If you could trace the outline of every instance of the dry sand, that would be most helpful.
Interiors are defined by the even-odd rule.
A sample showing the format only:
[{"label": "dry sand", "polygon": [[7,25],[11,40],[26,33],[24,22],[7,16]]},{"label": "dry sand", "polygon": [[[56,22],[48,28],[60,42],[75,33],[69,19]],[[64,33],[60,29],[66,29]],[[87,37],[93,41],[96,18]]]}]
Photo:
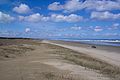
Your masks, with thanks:
[{"label": "dry sand", "polygon": [[[76,64],[73,64],[68,61],[65,60],[58,55],[56,54],[52,54],[50,53],[54,53],[56,49],[49,47],[48,48],[48,44],[43,44],[46,43],[62,46],[65,47],[81,52],[81,51],[87,53],[86,49],[78,47],[65,45],[61,44],[57,44],[49,41],[37,41],[37,43],[25,41],[23,41],[24,45],[25,46],[30,46],[30,45],[35,49],[31,51],[28,51],[22,54],[26,54],[25,56],[17,57],[13,59],[3,60],[0,61],[0,80],[111,80],[110,78],[105,76],[101,74],[96,71],[88,69],[87,69],[84,67],[80,66]],[[100,58],[100,59],[104,56],[95,56],[98,54],[94,53],[94,56]],[[18,39],[17,41],[17,45],[20,44]],[[94,50],[91,51],[95,52]],[[28,44],[29,42],[29,45]],[[92,55],[92,52],[91,53]]]},{"label": "dry sand", "polygon": [[101,46],[98,47],[100,48],[96,48],[94,49],[89,46],[91,45],[86,45],[78,43],[71,42],[59,41],[49,41],[45,40],[42,42],[47,43],[60,46],[74,50],[78,52],[86,54],[91,56],[102,60],[107,62],[108,63],[113,64],[111,65],[115,65],[119,67],[120,67],[120,52],[119,54],[120,50],[120,47],[117,47],[117,51],[113,51],[116,50],[116,47],[107,47],[109,48],[105,47],[104,49],[104,46],[99,47]]}]

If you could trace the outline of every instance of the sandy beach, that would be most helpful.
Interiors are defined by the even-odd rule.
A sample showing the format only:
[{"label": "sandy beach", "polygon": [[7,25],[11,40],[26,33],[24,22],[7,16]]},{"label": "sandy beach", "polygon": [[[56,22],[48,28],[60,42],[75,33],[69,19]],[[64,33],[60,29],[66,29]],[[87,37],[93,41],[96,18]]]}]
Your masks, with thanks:
[{"label": "sandy beach", "polygon": [[89,46],[91,45],[84,44],[80,44],[73,42],[58,41],[42,40],[36,40],[16,39],[1,39],[0,42],[0,80],[118,80],[120,79],[119,56],[120,54],[117,52],[113,52],[109,51],[109,47],[108,50],[106,47],[103,51],[103,48],[98,47],[94,49]]},{"label": "sandy beach", "polygon": [[47,40],[43,41],[43,42],[48,43],[55,45],[61,46],[67,48],[80,52],[91,56],[94,57],[98,58],[99,59],[103,60],[109,63],[117,66],[120,67],[120,47],[108,46],[100,46],[96,45],[95,44],[96,48],[91,48],[92,44],[91,45],[89,44],[85,44],[76,42],[64,41],[45,41]]}]

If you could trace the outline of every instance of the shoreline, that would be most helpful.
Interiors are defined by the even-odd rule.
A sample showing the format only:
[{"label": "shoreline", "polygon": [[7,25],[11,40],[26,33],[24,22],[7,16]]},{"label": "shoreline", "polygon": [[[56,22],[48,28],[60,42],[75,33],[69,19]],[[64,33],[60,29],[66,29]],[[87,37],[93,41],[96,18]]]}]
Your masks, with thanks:
[{"label": "shoreline", "polygon": [[91,45],[81,44],[79,42],[79,44],[75,42],[70,42],[62,41],[48,40],[44,40],[41,42],[46,43],[47,43],[59,46],[73,50],[78,52],[86,54],[95,58],[97,58],[106,62],[112,65],[116,65],[116,66],[120,67],[120,53],[119,55],[120,49],[119,51],[120,48],[119,47],[115,48],[117,47],[110,47],[106,46],[108,47],[103,46],[99,47],[101,46],[97,46],[97,48],[91,48]]},{"label": "shoreline", "polygon": [[74,41],[70,41],[56,40],[46,40],[48,41],[60,44],[70,45],[71,46],[82,47],[87,48],[91,48],[91,46],[96,46],[95,50],[96,49],[99,50],[103,50],[111,52],[114,52],[120,54],[120,46],[114,46],[108,45],[104,45],[90,44],[82,42]]}]

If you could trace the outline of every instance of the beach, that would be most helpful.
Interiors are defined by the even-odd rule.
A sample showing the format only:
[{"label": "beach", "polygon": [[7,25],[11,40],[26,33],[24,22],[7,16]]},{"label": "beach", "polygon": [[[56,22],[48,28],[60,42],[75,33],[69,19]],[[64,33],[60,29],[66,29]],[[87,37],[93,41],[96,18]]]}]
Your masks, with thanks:
[{"label": "beach", "polygon": [[66,41],[44,41],[45,43],[49,43],[60,46],[74,50],[79,52],[82,53],[89,55],[93,57],[95,57],[107,62],[111,64],[115,65],[119,67],[120,65],[120,47],[108,46],[102,46],[94,45],[97,47],[95,48],[90,47],[93,45],[91,44],[85,44],[81,43],[81,44],[77,42],[72,42],[68,41],[70,42]]},{"label": "beach", "polygon": [[96,48],[92,48],[93,45],[85,44],[76,42],[66,41],[45,40],[41,40],[29,39],[28,40],[24,39],[0,39],[0,80],[119,80],[120,78],[120,69],[119,64],[120,66],[120,61],[119,56],[120,58],[119,50],[120,52],[119,47],[107,46],[96,46]]}]

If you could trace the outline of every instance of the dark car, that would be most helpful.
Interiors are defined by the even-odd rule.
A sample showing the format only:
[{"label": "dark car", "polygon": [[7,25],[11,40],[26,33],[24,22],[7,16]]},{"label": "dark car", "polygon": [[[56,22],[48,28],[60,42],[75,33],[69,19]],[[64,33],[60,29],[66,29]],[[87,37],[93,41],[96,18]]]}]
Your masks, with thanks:
[{"label": "dark car", "polygon": [[91,48],[96,48],[96,46],[91,46]]}]

